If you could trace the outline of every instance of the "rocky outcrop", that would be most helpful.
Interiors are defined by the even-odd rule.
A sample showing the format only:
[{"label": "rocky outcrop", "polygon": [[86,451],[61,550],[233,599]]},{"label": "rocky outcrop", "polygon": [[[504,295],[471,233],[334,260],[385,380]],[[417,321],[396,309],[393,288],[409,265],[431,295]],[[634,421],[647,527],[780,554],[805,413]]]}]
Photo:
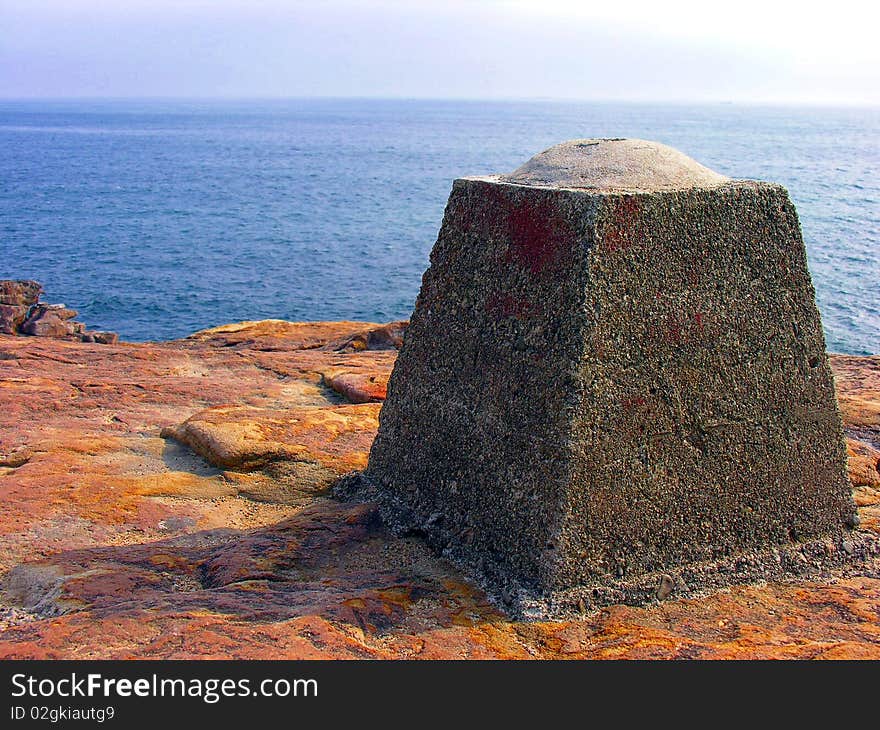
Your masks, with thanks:
[{"label": "rocky outcrop", "polygon": [[341,351],[390,350],[399,350],[402,346],[404,337],[409,324],[409,321],[397,321],[380,326],[374,327],[350,337],[346,338],[336,348]]},{"label": "rocky outcrop", "polygon": [[[639,608],[617,605],[566,621],[521,623],[502,614],[473,581],[429,549],[420,535],[394,536],[386,530],[373,503],[341,503],[327,495],[340,474],[363,468],[376,430],[376,404],[355,405],[327,383],[336,370],[387,381],[397,350],[339,351],[339,344],[377,326],[367,323],[284,323],[275,321],[226,325],[177,342],[107,345],[96,351],[69,339],[0,336],[0,532],[0,658],[880,658],[880,566],[872,561],[806,578],[741,587],[687,600],[673,593]],[[847,431],[854,448],[878,448],[868,437],[880,423],[880,358],[831,357]],[[866,450],[852,475],[863,535],[880,532],[880,493],[860,476],[873,457]]]},{"label": "rocky outcrop", "polygon": [[0,304],[0,333],[5,334],[14,334],[19,332],[21,326],[27,318],[28,308],[24,307],[10,305]]},{"label": "rocky outcrop", "polygon": [[27,318],[22,324],[19,330],[21,334],[36,336],[61,338],[62,337],[82,335],[86,329],[83,324],[72,321],[78,312],[67,308],[63,305],[55,305],[37,304],[32,307]]},{"label": "rocky outcrop", "polygon": [[84,323],[73,321],[78,313],[62,304],[46,304],[38,301],[43,288],[38,282],[26,280],[1,280],[0,285],[0,334],[19,334],[39,337],[62,338],[105,344],[115,344],[119,339],[117,333],[96,331],[87,331]]},{"label": "rocky outcrop", "polygon": [[38,282],[26,280],[0,280],[0,334],[16,334],[28,318],[31,308],[37,304],[42,288]]},{"label": "rocky outcrop", "polygon": [[30,280],[0,280],[0,304],[8,306],[22,307],[27,308],[37,303],[42,292],[42,287],[38,282]]},{"label": "rocky outcrop", "polygon": [[[217,406],[197,413],[178,426],[167,427],[160,432],[163,438],[173,438],[186,445],[214,466],[242,471],[252,471],[278,461],[309,463],[319,465],[341,476],[353,467],[365,467],[367,462],[352,462],[350,447],[357,442],[365,450],[377,425],[379,405],[326,405],[274,408],[257,408],[250,406]],[[340,451],[339,443],[346,444]]]}]

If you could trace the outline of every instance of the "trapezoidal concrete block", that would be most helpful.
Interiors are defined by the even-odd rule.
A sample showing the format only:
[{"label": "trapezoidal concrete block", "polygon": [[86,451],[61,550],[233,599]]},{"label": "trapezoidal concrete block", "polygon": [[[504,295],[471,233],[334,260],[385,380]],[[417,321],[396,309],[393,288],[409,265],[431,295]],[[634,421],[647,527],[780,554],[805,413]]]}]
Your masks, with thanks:
[{"label": "trapezoidal concrete block", "polygon": [[417,530],[449,555],[474,568],[496,594],[521,608],[537,601],[543,613],[616,601],[639,602],[676,591],[755,579],[832,552],[855,512],[847,478],[842,427],[797,216],[784,188],[771,183],[729,180],[664,145],[636,140],[575,140],[544,151],[511,175],[456,179],[406,337],[391,378],[365,477],[379,495],[386,518],[399,530]]}]

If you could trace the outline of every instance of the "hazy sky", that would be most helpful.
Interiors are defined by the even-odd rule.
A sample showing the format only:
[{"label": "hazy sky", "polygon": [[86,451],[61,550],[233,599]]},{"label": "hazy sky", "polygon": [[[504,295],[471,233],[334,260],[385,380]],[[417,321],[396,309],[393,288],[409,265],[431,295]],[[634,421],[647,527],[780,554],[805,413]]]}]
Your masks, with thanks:
[{"label": "hazy sky", "polygon": [[880,104],[880,13],[875,2],[840,0],[830,3],[792,3],[769,0],[628,0],[624,2],[577,0],[99,0],[0,0],[0,97],[155,96],[243,97],[342,96],[489,98],[553,98],[631,100],[716,100]]}]

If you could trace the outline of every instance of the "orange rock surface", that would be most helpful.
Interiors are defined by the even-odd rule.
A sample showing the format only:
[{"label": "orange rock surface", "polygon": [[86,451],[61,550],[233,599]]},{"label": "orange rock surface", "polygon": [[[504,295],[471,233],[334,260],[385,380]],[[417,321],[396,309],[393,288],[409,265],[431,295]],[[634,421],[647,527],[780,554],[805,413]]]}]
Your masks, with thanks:
[{"label": "orange rock surface", "polygon": [[[616,606],[575,621],[524,623],[508,620],[471,581],[414,537],[389,536],[371,504],[339,503],[326,495],[337,476],[364,467],[395,352],[400,337],[401,326],[351,322],[299,324],[274,320],[217,327],[177,342],[103,345],[0,335],[0,574],[0,658],[788,658],[880,658],[880,565],[869,563],[807,581],[737,587],[700,598],[667,600],[639,608]],[[863,529],[880,533],[880,357],[832,356],[847,431],[851,475]]]}]

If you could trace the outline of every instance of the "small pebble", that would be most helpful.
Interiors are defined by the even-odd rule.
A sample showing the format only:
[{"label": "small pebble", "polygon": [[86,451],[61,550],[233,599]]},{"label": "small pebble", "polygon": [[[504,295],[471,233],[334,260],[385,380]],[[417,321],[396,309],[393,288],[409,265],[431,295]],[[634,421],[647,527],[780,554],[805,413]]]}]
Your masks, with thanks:
[{"label": "small pebble", "polygon": [[660,583],[656,592],[656,596],[658,600],[663,600],[670,596],[675,587],[675,580],[669,575],[663,575],[660,580]]}]

